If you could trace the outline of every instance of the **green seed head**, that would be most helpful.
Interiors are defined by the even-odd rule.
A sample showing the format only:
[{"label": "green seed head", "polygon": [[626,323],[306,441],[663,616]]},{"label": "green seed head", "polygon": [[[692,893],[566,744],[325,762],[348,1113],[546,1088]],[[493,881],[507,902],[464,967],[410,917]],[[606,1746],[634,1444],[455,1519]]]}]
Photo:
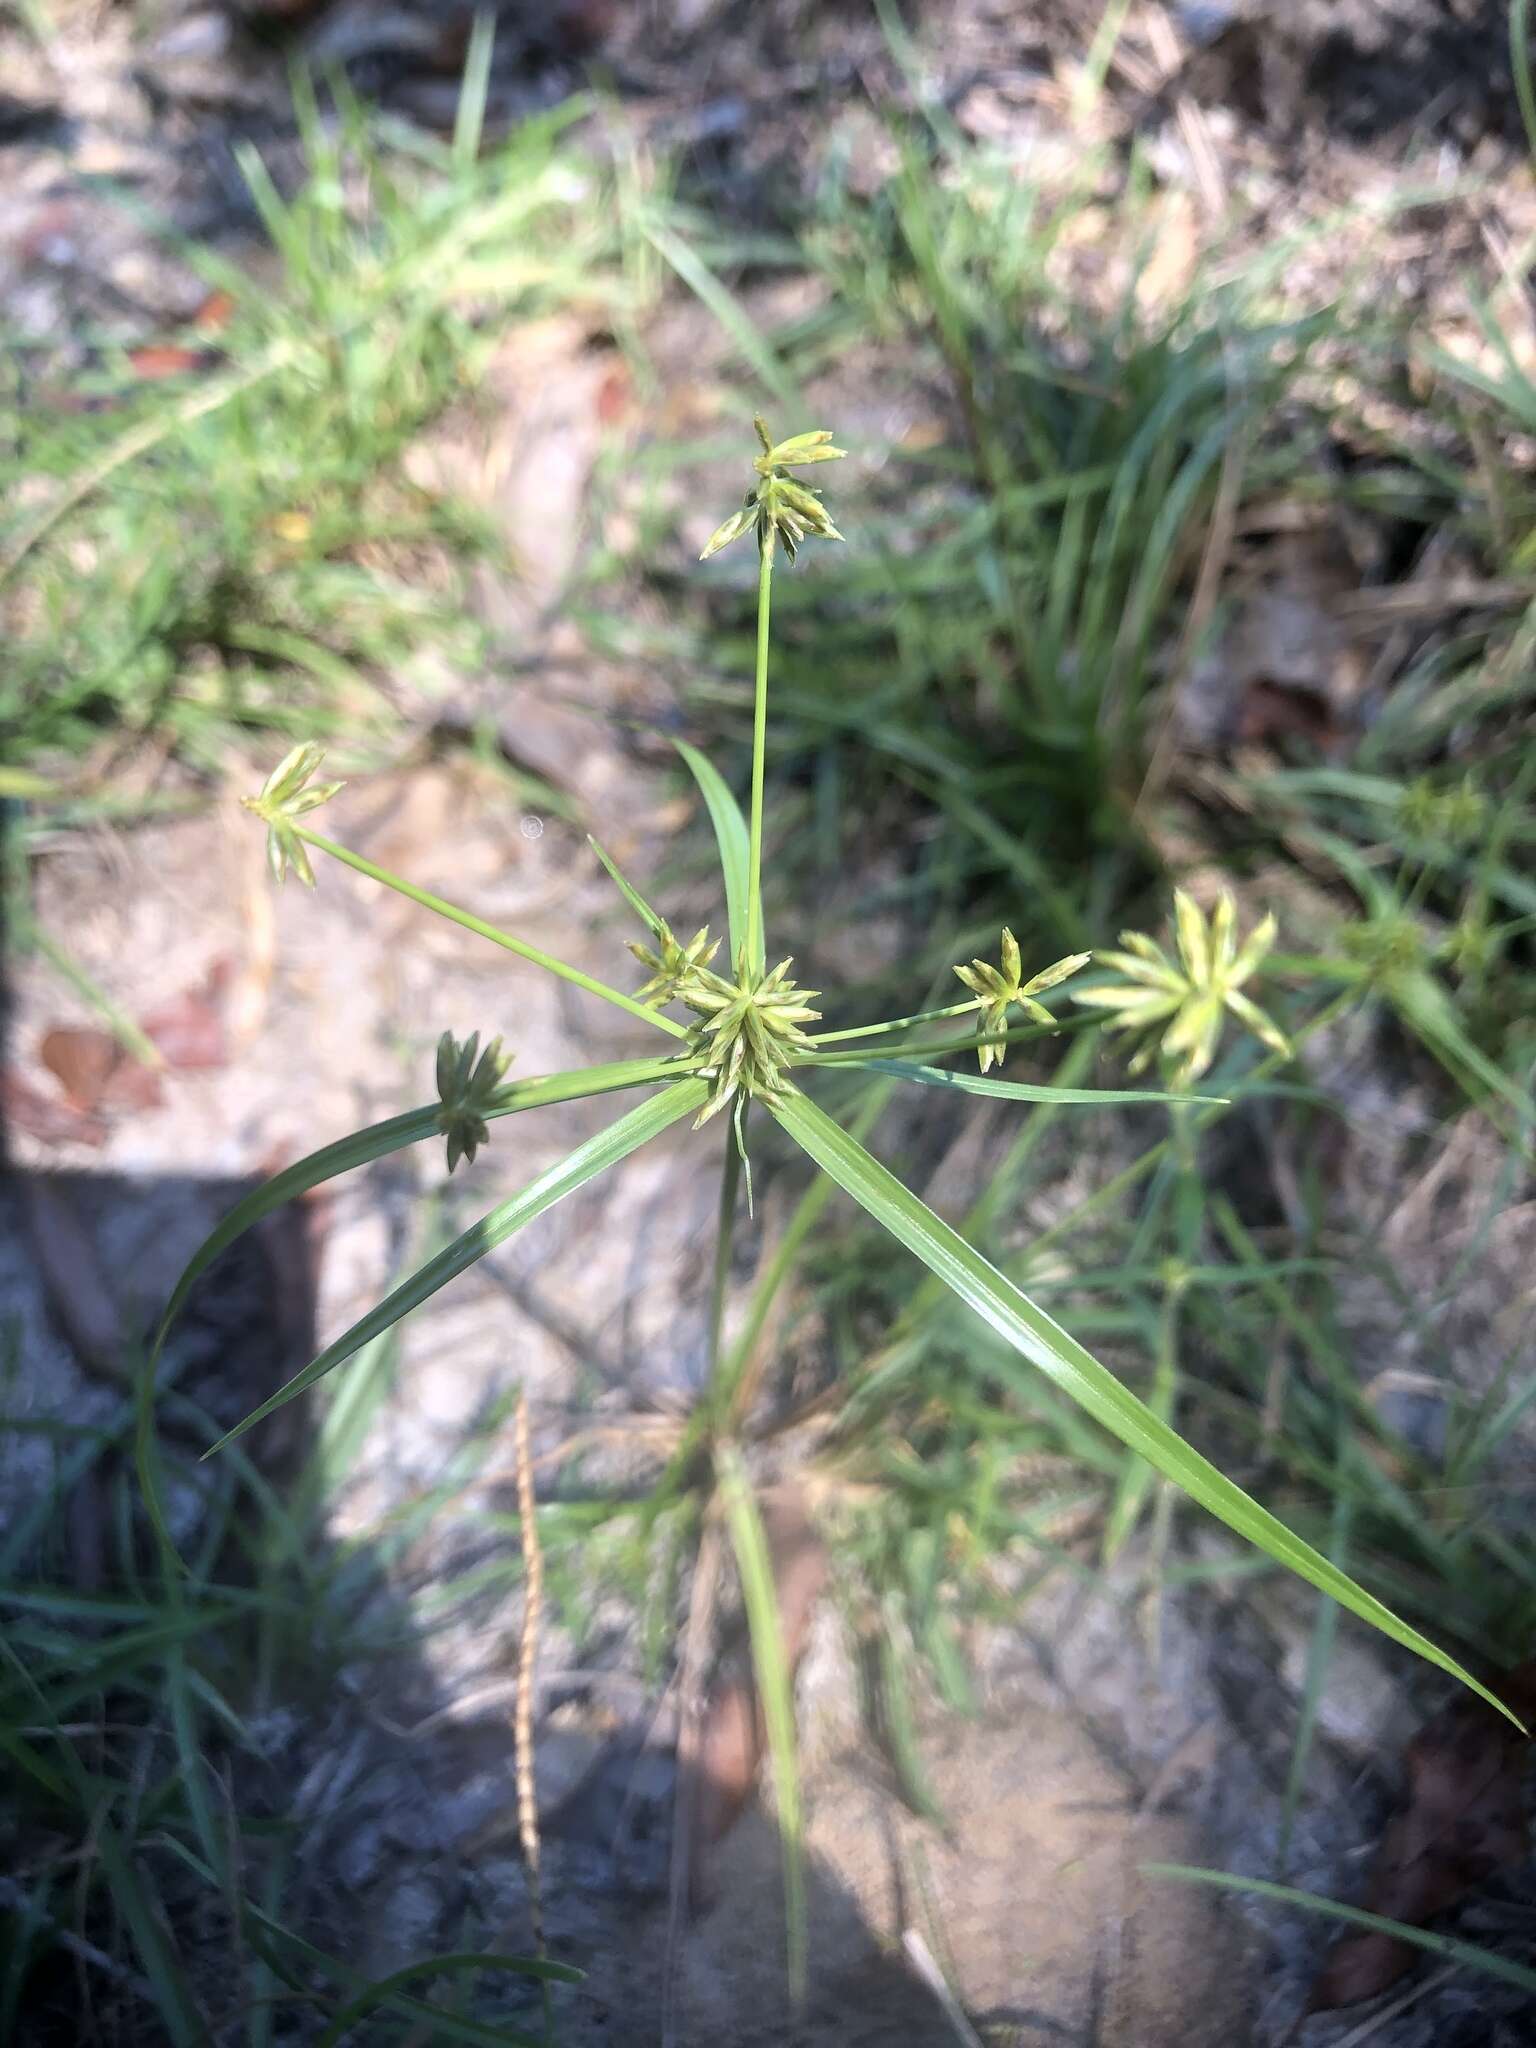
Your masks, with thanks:
[{"label": "green seed head", "polygon": [[843,458],[847,452],[831,445],[831,430],[809,430],[775,445],[760,415],[753,422],[763,451],[753,461],[758,480],[748,491],[742,505],[716,529],[702,552],[701,559],[708,559],[750,529],[756,530],[760,552],[770,553],[781,540],[790,562],[807,536],[842,540],[816,491],[786,474],[790,468]]},{"label": "green seed head", "polygon": [[631,953],[650,971],[650,978],[637,993],[638,1000],[659,1008],[678,998],[687,999],[686,992],[699,970],[707,968],[719,950],[720,940],[709,941],[707,928],[701,928],[685,946],[679,943],[669,927],[663,921],[657,934],[656,946],[652,949],[637,941],[627,941]]},{"label": "green seed head", "polygon": [[1089,961],[1086,953],[1064,957],[1024,982],[1022,978],[1022,957],[1015,935],[1005,926],[1001,938],[1001,967],[995,967],[979,959],[953,969],[958,978],[975,995],[985,1039],[977,1048],[981,1073],[1003,1063],[1009,1009],[1015,1007],[1032,1021],[1053,1028],[1057,1020],[1035,997],[1066,979]]},{"label": "green seed head", "polygon": [[818,992],[799,989],[788,977],[789,958],[761,977],[749,976],[741,959],[734,984],[704,968],[682,991],[682,999],[701,1020],[694,1033],[695,1048],[706,1056],[697,1072],[712,1083],[710,1099],[697,1121],[701,1125],[741,1096],[780,1101],[791,1089],[786,1073],[796,1054],[814,1050],[814,1043],[799,1027],[821,1016],[810,1004]]},{"label": "green seed head", "polygon": [[1289,1054],[1289,1043],[1269,1016],[1242,990],[1272,947],[1278,930],[1273,915],[1267,915],[1240,946],[1237,942],[1235,901],[1224,889],[1208,921],[1188,893],[1176,889],[1174,898],[1177,963],[1146,933],[1122,932],[1121,950],[1096,953],[1097,962],[1114,970],[1119,979],[1078,993],[1077,1002],[1104,1012],[1107,1025],[1142,1041],[1129,1066],[1137,1074],[1160,1052],[1178,1086],[1187,1087],[1211,1065],[1226,1014],[1231,1016],[1274,1052]]},{"label": "green seed head", "polygon": [[316,784],[311,781],[324,759],[323,749],[312,742],[295,746],[268,777],[258,795],[241,799],[243,805],[268,824],[267,857],[274,880],[281,884],[290,868],[304,885],[313,889],[314,877],[307,853],[291,821],[331,799],[345,784],[340,781]]}]

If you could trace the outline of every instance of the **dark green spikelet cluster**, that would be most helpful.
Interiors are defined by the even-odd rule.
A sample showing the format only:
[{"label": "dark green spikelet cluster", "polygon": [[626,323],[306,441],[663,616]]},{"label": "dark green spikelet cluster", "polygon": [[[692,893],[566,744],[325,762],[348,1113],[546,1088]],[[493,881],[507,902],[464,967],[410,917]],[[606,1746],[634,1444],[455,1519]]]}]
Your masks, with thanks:
[{"label": "dark green spikelet cluster", "polygon": [[481,1053],[478,1031],[461,1043],[445,1031],[438,1044],[436,1071],[437,1088],[441,1103],[437,1125],[447,1140],[447,1168],[451,1175],[461,1157],[472,1163],[479,1147],[489,1141],[486,1113],[511,1062],[511,1055],[502,1054],[500,1037],[491,1040]]}]

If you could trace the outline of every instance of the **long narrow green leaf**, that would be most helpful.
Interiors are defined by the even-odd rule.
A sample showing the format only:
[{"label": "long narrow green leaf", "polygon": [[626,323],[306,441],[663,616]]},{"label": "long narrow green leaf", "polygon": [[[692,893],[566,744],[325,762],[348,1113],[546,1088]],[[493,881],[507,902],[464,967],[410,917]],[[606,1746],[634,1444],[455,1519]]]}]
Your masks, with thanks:
[{"label": "long narrow green leaf", "polygon": [[941,1827],[947,1825],[946,1816],[928,1782],[915,1729],[904,1661],[895,1640],[900,1625],[892,1600],[884,1601],[878,1632],[872,1645],[871,1703],[877,1710],[878,1730],[894,1772],[899,1793],[916,1815]]},{"label": "long narrow green leaf", "polygon": [[209,1457],[240,1436],[269,1413],[293,1399],[539,1215],[683,1117],[697,1112],[708,1098],[708,1085],[688,1078],[650,1099],[584,1144],[473,1225],[325,1349],[313,1361],[203,1454]]},{"label": "long narrow green leaf", "polygon": [[31,1778],[63,1806],[70,1803],[70,1789],[64,1782],[46,1763],[33,1747],[9,1729],[0,1724],[0,1753],[8,1757],[15,1768]]},{"label": "long narrow green leaf", "polygon": [[1536,154],[1536,93],[1533,89],[1530,50],[1530,0],[1512,0],[1509,25],[1511,60],[1520,111],[1530,149]]},{"label": "long narrow green leaf", "polygon": [[588,842],[604,868],[642,924],[658,939],[666,927],[658,914],[629,882],[601,844],[589,833]]},{"label": "long narrow green leaf", "polygon": [[1239,1892],[1331,1917],[1410,1944],[1446,1960],[1507,1981],[1528,1993],[1536,1993],[1536,1972],[1470,1943],[1284,1885],[1207,1868],[1156,1863],[1140,1865],[1143,1875]]},{"label": "long narrow green leaf", "polygon": [[144,1864],[133,1858],[104,1814],[95,1815],[91,1831],[96,1853],[106,1873],[115,1905],[126,1923],[148,1980],[154,1988],[157,2019],[173,2048],[196,2048],[208,2039],[208,2030],[188,1975],[169,1929],[167,1917]]},{"label": "long narrow green leaf", "polygon": [[743,359],[782,406],[792,410],[798,401],[794,382],[748,312],[708,266],[692,246],[653,220],[641,219],[641,232],[731,338]]},{"label": "long narrow green leaf", "polygon": [[[1415,1631],[1233,1483],[1159,1419],[1105,1367],[804,1095],[796,1094],[771,1107],[775,1117],[792,1138],[876,1220],[913,1253],[1015,1350],[1077,1401],[1108,1430],[1236,1532],[1395,1641],[1459,1680],[1515,1722],[1508,1709],[1442,1650]],[[981,1354],[1007,1386],[1019,1381],[1005,1353]]]},{"label": "long narrow green leaf", "polygon": [[994,1080],[981,1075],[946,1070],[906,1060],[877,1058],[862,1061],[865,1070],[886,1073],[916,1084],[953,1089],[977,1095],[1062,1105],[1105,1106],[1176,1102],[1223,1103],[1227,1098],[1176,1096],[1146,1091],[1056,1087]]},{"label": "long narrow green leaf", "polygon": [[[733,968],[747,940],[750,879],[749,832],[738,803],[716,768],[704,755],[686,742],[675,741],[676,748],[694,776],[707,807],[715,833],[725,889],[730,937],[731,963]],[[760,972],[765,959],[760,942],[755,960],[751,964]]]},{"label": "long narrow green leaf", "polygon": [[806,1976],[806,1908],[803,1840],[792,1676],[785,1650],[772,1565],[757,1506],[738,1452],[725,1448],[716,1457],[720,1488],[740,1577],[748,1624],[756,1688],[762,1705],[774,1775],[776,1806],[782,1850],[785,1895],[787,1966],[791,1999],[797,2003],[804,1995]]},{"label": "long narrow green leaf", "polygon": [[[143,1503],[166,1560],[176,1555],[165,1513],[154,1428],[155,1400],[165,1389],[158,1365],[169,1332],[198,1279],[229,1245],[277,1207],[332,1178],[439,1133],[438,1106],[429,1104],[340,1139],[288,1167],[246,1197],[226,1215],[192,1255],[166,1306],[150,1353],[138,1373],[134,1415],[136,1464]],[[490,1120],[534,1108],[674,1079],[679,1070],[676,1058],[641,1058],[510,1083],[483,1113]]]},{"label": "long narrow green leaf", "polygon": [[[368,1986],[364,1974],[304,1940],[269,1911],[246,1897],[235,1902],[247,1940],[280,1979],[310,1999],[313,1992],[312,1973],[319,1973],[356,1995]],[[390,2009],[431,2029],[433,2038],[475,2044],[475,2048],[530,2048],[530,2038],[503,2025],[464,2019],[399,1990],[387,1994]],[[222,1890],[217,1873],[176,1837],[162,1837],[159,1845],[213,1889]],[[546,1981],[577,1982],[582,1973],[557,1962],[516,1959],[520,1972]],[[479,1959],[494,1968],[502,1959],[490,1953]],[[295,1968],[288,1952],[305,1964],[304,1972]]]},{"label": "long narrow green leaf", "polygon": [[[157,1332],[155,1351],[161,1350],[168,1329],[187,1301],[194,1283],[232,1242],[276,1208],[330,1179],[440,1133],[436,1104],[410,1110],[325,1146],[278,1173],[231,1209],[193,1254],[176,1285]],[[494,1105],[485,1111],[488,1121],[525,1110],[674,1079],[679,1071],[675,1058],[641,1058],[516,1082],[499,1091]]]},{"label": "long narrow green leaf", "polygon": [[[208,1767],[198,1735],[197,1709],[188,1680],[184,1646],[179,1644],[171,1648],[166,1657],[165,1680],[182,1790],[198,1844],[211,1863],[218,1860],[218,1837],[204,1774]],[[169,1574],[173,1590],[179,1590],[179,1581]]]},{"label": "long narrow green leaf", "polygon": [[[583,1972],[561,1964],[486,1952],[464,1952],[437,1956],[412,1963],[361,1990],[337,2012],[315,2043],[315,2048],[338,2048],[353,2025],[378,2007],[393,2003],[396,1994],[417,1979],[480,1973],[489,1970],[534,1977],[547,1982],[580,1983]],[[533,2043],[535,2037],[508,2030],[503,2038],[510,2044]]]},{"label": "long narrow green leaf", "polygon": [[480,152],[490,72],[496,33],[495,16],[487,11],[479,11],[474,18],[467,50],[459,102],[456,111],[452,144],[452,155],[455,167],[462,175],[472,171]]}]

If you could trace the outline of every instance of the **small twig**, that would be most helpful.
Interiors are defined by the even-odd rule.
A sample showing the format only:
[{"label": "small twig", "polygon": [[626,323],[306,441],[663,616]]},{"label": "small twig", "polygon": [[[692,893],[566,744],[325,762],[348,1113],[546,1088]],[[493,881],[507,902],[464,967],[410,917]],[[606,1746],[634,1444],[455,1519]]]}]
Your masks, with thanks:
[{"label": "small twig", "polygon": [[[1175,87],[1174,110],[1186,146],[1204,210],[1209,218],[1218,218],[1225,207],[1226,190],[1220,162],[1205,115],[1191,95],[1180,84]],[[1144,25],[1162,83],[1177,79],[1185,63],[1177,33],[1164,7],[1160,3],[1147,9]]]},{"label": "small twig", "polygon": [[982,2042],[945,1979],[921,1932],[915,1928],[908,1928],[902,1936],[902,1948],[914,1971],[936,1999],[958,2040],[967,2048],[985,2048]]},{"label": "small twig", "polygon": [[1421,1981],[1410,1985],[1400,1996],[1366,2020],[1335,2044],[1335,2048],[1358,2048],[1382,2031],[1388,2023],[1441,1987],[1456,1973],[1459,1965],[1451,1964]]},{"label": "small twig", "polygon": [[1505,610],[1526,607],[1536,595],[1536,585],[1529,579],[1486,579],[1454,574],[1436,578],[1422,577],[1408,583],[1375,587],[1336,598],[1330,608],[1333,616],[1363,629],[1374,623],[1390,623],[1400,619],[1437,615],[1460,610],[1493,609]]},{"label": "small twig", "polygon": [[[677,1720],[675,1697],[678,1681],[675,1677],[665,1689],[648,1723],[634,1767],[631,1771],[612,1832],[610,1852],[616,1864],[620,1857],[627,1828],[640,1796],[640,1764],[647,1751],[662,1744],[668,1719]],[[678,1738],[675,1728],[671,1739],[675,1750]]]},{"label": "small twig", "polygon": [[542,1612],[543,1562],[537,1529],[528,1401],[525,1390],[519,1396],[515,1425],[517,1484],[522,1548],[525,1566],[524,1610],[520,1637],[514,1731],[519,1837],[527,1874],[530,1909],[537,1957],[543,1961],[546,1950],[540,1870],[540,1850],[533,1742],[533,1711],[539,1626]]}]

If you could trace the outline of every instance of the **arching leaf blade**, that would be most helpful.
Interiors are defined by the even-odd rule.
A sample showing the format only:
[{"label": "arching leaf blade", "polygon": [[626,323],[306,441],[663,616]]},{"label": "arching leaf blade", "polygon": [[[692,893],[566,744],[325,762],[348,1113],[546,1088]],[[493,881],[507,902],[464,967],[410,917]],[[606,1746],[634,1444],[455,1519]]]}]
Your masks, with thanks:
[{"label": "arching leaf blade", "polygon": [[[1164,1422],[1014,1284],[803,1094],[796,1093],[770,1106],[776,1119],[817,1164],[1016,1351],[1069,1395],[1108,1430],[1234,1531],[1390,1638],[1457,1679],[1513,1721],[1516,1717],[1446,1653],[1411,1627],[1235,1485]],[[1009,1386],[1021,1380],[1004,1353],[987,1354],[987,1368]]]},{"label": "arching leaf blade", "polygon": [[[747,940],[750,884],[750,843],[747,825],[736,799],[714,765],[701,752],[684,741],[673,742],[692,773],[704,799],[715,832],[726,896],[732,968]],[[760,939],[751,966],[760,973],[766,959]]]},{"label": "arching leaf blade", "polygon": [[643,1103],[543,1173],[464,1232],[325,1349],[312,1362],[214,1444],[204,1456],[210,1456],[240,1436],[273,1411],[292,1400],[544,1212],[682,1118],[697,1113],[709,1095],[706,1082],[690,1079],[679,1083]]}]

